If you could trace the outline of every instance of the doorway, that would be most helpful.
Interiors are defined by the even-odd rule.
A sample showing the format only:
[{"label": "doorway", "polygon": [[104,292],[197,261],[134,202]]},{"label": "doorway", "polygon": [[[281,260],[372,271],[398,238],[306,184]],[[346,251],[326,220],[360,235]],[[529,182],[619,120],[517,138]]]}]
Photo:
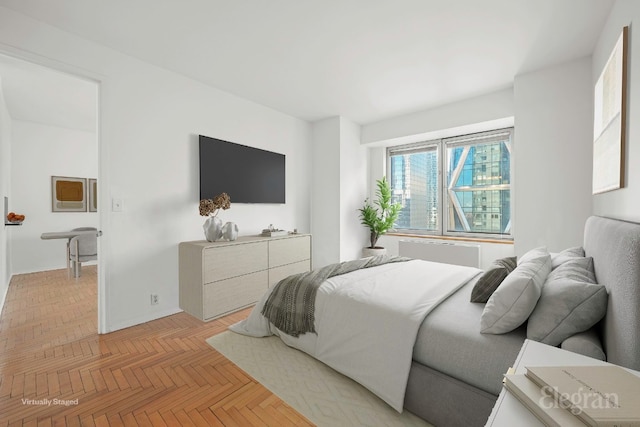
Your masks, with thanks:
[{"label": "doorway", "polygon": [[[42,58],[34,58],[0,52],[0,82],[4,107],[10,116],[9,169],[1,172],[9,210],[26,216],[21,226],[11,228],[7,233],[7,267],[12,276],[67,268],[67,239],[41,240],[42,233],[64,231],[82,227],[93,227],[101,231],[101,215],[94,202],[103,186],[100,179],[99,96],[100,82],[77,73],[71,69],[60,69],[56,63],[54,68]],[[65,211],[55,204],[56,179],[63,177],[82,184],[82,192],[75,188],[74,208]],[[97,324],[99,333],[104,325],[101,310],[101,292],[104,274],[101,270],[101,255],[98,260],[83,264],[81,275],[95,275]],[[98,255],[101,246],[98,242]],[[76,280],[72,274],[70,280]]]}]

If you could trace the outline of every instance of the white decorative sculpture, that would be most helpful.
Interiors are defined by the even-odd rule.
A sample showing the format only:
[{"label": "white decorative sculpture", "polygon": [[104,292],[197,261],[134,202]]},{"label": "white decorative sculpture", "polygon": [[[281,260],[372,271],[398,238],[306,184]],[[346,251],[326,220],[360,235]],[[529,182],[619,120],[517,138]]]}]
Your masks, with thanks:
[{"label": "white decorative sculpture", "polygon": [[222,228],[222,234],[223,238],[228,239],[226,240],[232,241],[236,240],[238,235],[238,225],[232,222],[226,222]]}]

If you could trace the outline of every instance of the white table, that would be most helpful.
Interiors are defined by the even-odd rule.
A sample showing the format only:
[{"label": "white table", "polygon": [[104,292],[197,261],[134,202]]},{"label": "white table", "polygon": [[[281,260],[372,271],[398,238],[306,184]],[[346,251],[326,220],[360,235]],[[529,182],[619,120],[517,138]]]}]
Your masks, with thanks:
[{"label": "white table", "polygon": [[86,234],[98,234],[98,230],[78,230],[74,231],[50,232],[41,233],[41,239],[45,240],[58,239],[70,239],[76,236]]},{"label": "white table", "polygon": [[[526,339],[513,366],[517,374],[524,374],[527,366],[559,366],[566,365],[583,366],[608,365],[608,363],[544,344]],[[520,427],[544,427],[543,423],[537,418],[509,392],[503,387],[485,427],[511,427],[516,425]],[[630,371],[636,374],[639,372]]]}]

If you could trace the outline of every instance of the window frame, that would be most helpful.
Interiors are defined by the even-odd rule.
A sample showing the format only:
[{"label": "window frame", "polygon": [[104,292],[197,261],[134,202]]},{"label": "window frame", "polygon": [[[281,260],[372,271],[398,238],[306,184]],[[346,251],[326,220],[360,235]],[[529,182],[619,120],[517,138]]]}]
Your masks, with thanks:
[{"label": "window frame", "polygon": [[[508,127],[499,129],[425,141],[389,147],[386,149],[387,173],[391,180],[391,157],[395,155],[416,153],[425,151],[429,148],[435,147],[438,158],[437,186],[438,190],[437,198],[438,204],[438,228],[433,230],[405,228],[393,230],[400,234],[410,234],[430,236],[455,237],[483,240],[485,239],[513,241],[513,189],[513,164],[514,128]],[[510,214],[509,224],[506,228],[509,233],[489,233],[482,232],[449,230],[449,211],[451,200],[449,193],[453,187],[449,189],[448,176],[449,148],[479,144],[485,140],[489,141],[506,134],[509,142],[505,144],[509,154],[509,166],[510,180],[509,184],[490,184],[487,189],[500,190],[507,188],[511,191],[509,204]]]}]

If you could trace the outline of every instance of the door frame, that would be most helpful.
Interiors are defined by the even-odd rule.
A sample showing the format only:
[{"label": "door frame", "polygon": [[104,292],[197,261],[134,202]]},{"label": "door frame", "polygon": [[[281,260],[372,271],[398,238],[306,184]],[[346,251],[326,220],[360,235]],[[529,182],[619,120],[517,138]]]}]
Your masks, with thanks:
[{"label": "door frame", "polygon": [[107,146],[104,142],[104,130],[102,125],[105,121],[104,112],[105,112],[103,96],[104,88],[109,80],[104,75],[95,72],[11,46],[0,42],[0,54],[70,75],[95,84],[97,97],[96,110],[96,138],[98,157],[98,179],[97,183],[98,203],[98,227],[100,236],[97,241],[98,258],[97,265],[97,316],[98,334],[103,334],[109,332],[108,325],[108,305],[106,289],[108,268],[106,260],[108,251],[109,226],[107,221],[108,217],[109,183]]}]

